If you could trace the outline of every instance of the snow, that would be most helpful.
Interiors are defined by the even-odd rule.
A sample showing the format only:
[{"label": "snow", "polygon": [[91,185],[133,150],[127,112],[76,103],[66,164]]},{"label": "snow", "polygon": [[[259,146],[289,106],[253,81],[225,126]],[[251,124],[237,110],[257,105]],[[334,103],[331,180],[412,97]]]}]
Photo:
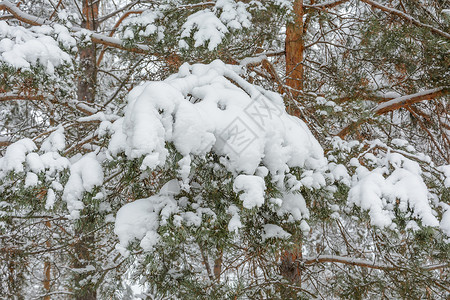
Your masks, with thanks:
[{"label": "snow", "polygon": [[267,57],[266,55],[258,55],[260,56],[252,57],[247,57],[243,59],[239,62],[241,66],[256,65],[257,65],[268,58]]},{"label": "snow", "polygon": [[234,232],[237,233],[239,229],[243,227],[243,225],[241,222],[239,214],[239,208],[234,205],[230,205],[230,206],[227,211],[232,217],[231,218],[228,224],[228,229],[230,232]]},{"label": "snow", "polygon": [[376,95],[382,98],[387,99],[392,99],[396,98],[401,97],[401,96],[402,95],[397,92],[393,91],[389,91],[387,92],[380,92],[376,93]]},{"label": "snow", "polygon": [[158,26],[155,24],[157,20],[163,16],[160,11],[154,10],[146,10],[139,15],[127,18],[122,24],[125,29],[123,37],[126,38],[133,38],[128,36],[127,31],[130,31],[133,36],[132,30],[128,27],[133,26],[138,26],[146,29],[140,31],[139,34],[140,36],[144,36],[146,37],[158,32]]},{"label": "snow", "polygon": [[64,129],[61,125],[60,127],[50,134],[48,138],[43,142],[40,149],[46,152],[64,151],[65,147],[65,142]]},{"label": "snow", "polygon": [[263,226],[263,230],[262,239],[264,241],[271,238],[275,238],[286,239],[290,237],[291,235],[280,227],[280,226],[273,224],[266,224]]},{"label": "snow", "polygon": [[263,178],[257,176],[247,175],[240,175],[235,178],[233,188],[236,193],[243,192],[239,197],[243,202],[243,206],[248,209],[255,207],[261,207],[264,203],[264,192],[266,188]]},{"label": "snow", "polygon": [[408,141],[401,139],[393,139],[392,142],[392,144],[398,147],[404,147],[408,145],[409,144]]},{"label": "snow", "polygon": [[26,154],[36,149],[36,145],[34,143],[31,139],[26,138],[18,141],[10,145],[6,150],[4,157],[0,157],[0,171],[7,172],[13,171],[16,172],[23,172],[24,168],[23,164],[26,159]]},{"label": "snow", "polygon": [[[9,65],[17,69],[28,69],[32,66],[42,65],[48,74],[53,75],[55,67],[67,64],[71,65],[71,58],[68,53],[61,49],[57,40],[50,36],[39,32],[45,29],[49,30],[53,33],[53,29],[47,26],[43,26],[44,28],[27,29],[20,26],[10,26],[4,21],[0,21],[0,61]],[[76,44],[70,39],[74,39],[68,35],[67,29],[64,30],[62,26],[56,26],[55,31],[58,35],[57,39],[61,41],[63,45],[72,46]]]},{"label": "snow", "polygon": [[180,187],[179,183],[177,180],[173,179],[173,180],[168,181],[160,190],[159,194],[161,195],[170,196],[174,196],[179,194],[181,190]]},{"label": "snow", "polygon": [[251,14],[247,12],[246,8],[244,3],[239,1],[237,2],[233,0],[216,0],[215,10],[221,10],[220,19],[227,27],[231,29],[238,30],[243,28],[247,28],[251,27]]},{"label": "snow", "polygon": [[308,219],[310,215],[309,211],[306,204],[304,197],[299,193],[287,193],[283,196],[280,208],[276,211],[279,216],[283,216],[285,214],[290,214],[290,221],[299,221],[303,219]]},{"label": "snow", "polygon": [[164,164],[167,154],[165,147],[165,137],[167,129],[165,126],[170,126],[172,121],[172,114],[176,103],[183,99],[181,94],[165,83],[161,82],[155,82],[133,89],[129,96],[128,108],[125,114],[123,127],[125,132],[129,133],[127,137],[127,144],[131,146],[126,154],[131,158],[137,158],[144,154],[148,154],[144,161],[144,165],[152,169],[159,165]]},{"label": "snow", "polygon": [[443,215],[441,220],[440,227],[443,232],[448,236],[450,237],[450,206],[449,206]]},{"label": "snow", "polygon": [[198,47],[208,43],[207,49],[210,51],[214,50],[222,41],[225,36],[225,34],[229,32],[227,28],[215,14],[209,9],[204,9],[206,10],[199,11],[193,14],[189,15],[186,21],[182,26],[181,38],[189,38],[194,31],[193,37],[195,42],[193,47]]},{"label": "snow", "polygon": [[293,2],[289,0],[275,0],[274,3],[284,9],[291,10],[293,5]]},{"label": "snow", "polygon": [[333,176],[333,181],[339,181],[348,186],[350,186],[350,177],[347,169],[344,165],[340,164],[330,163],[329,162],[328,167],[332,176]]},{"label": "snow", "polygon": [[25,180],[25,188],[30,187],[32,187],[38,184],[38,177],[35,173],[29,172],[28,171]]},{"label": "snow", "polygon": [[103,112],[96,112],[89,116],[83,117],[78,118],[77,122],[84,122],[99,121],[103,122],[104,121],[113,121],[118,119],[118,116],[111,114],[106,114]]},{"label": "snow", "polygon": [[[299,193],[292,193],[301,189],[303,185],[290,173],[292,168],[300,167],[311,188],[319,188],[325,185],[326,160],[322,149],[305,124],[300,120],[287,114],[285,110],[283,100],[279,94],[264,90],[247,82],[240,77],[241,67],[226,65],[220,61],[215,61],[208,65],[198,64],[181,66],[179,72],[160,82],[146,82],[135,88],[128,95],[124,116],[112,123],[105,123],[102,130],[113,133],[108,148],[111,158],[123,152],[130,159],[143,158],[142,170],[167,167],[169,155],[167,144],[171,143],[182,157],[176,163],[176,177],[169,181],[158,193],[157,197],[169,198],[176,197],[181,190],[189,192],[191,167],[197,157],[203,158],[211,152],[217,155],[222,166],[233,175],[233,190],[242,202],[242,208],[230,204],[227,211],[230,218],[227,229],[231,232],[238,232],[243,225],[240,218],[242,210],[259,208],[265,204],[266,192],[265,179],[270,178],[282,190],[289,188],[279,200],[275,211],[293,221],[302,221],[310,216],[305,201]],[[147,232],[151,231],[144,245],[150,250],[157,242],[157,230],[177,209],[175,204],[166,210],[162,208],[159,217],[148,217],[154,225],[147,224],[145,232],[133,235],[123,233],[132,231],[133,226],[144,226],[126,222],[118,215],[116,222],[116,230],[122,236],[119,248],[123,252],[128,243],[134,239],[143,240]],[[204,213],[216,217],[212,211],[206,211],[195,203],[190,204],[195,211],[180,212],[172,218],[176,226],[199,226]],[[149,215],[153,197],[143,201]],[[187,206],[181,198],[177,208],[185,210]],[[310,231],[306,220],[301,226],[306,231]],[[121,209],[123,215],[128,204]],[[340,175],[338,167],[336,176]]]},{"label": "snow", "polygon": [[53,189],[49,189],[48,188],[46,201],[45,208],[46,209],[48,210],[53,208],[56,198],[56,197],[55,193]]},{"label": "snow", "polygon": [[391,225],[394,218],[392,206],[398,201],[399,210],[406,213],[409,208],[414,212],[414,216],[421,219],[423,225],[428,226],[437,227],[439,223],[435,216],[435,212],[431,208],[428,198],[428,189],[421,176],[421,168],[416,162],[412,161],[397,153],[389,153],[386,157],[386,165],[395,168],[386,178],[383,176],[386,171],[386,167],[378,167],[371,171],[362,166],[357,167],[356,174],[352,177],[353,183],[349,193],[348,200],[350,204],[355,204],[368,211],[371,219],[371,224],[380,227],[387,227]]},{"label": "snow", "polygon": [[116,248],[124,255],[127,256],[128,254],[126,247],[129,243],[136,239],[141,241],[141,246],[144,250],[151,251],[158,242],[160,238],[157,232],[159,225],[159,216],[162,209],[168,207],[171,212],[175,206],[174,201],[171,197],[165,196],[154,196],[144,199],[140,199],[125,205],[118,212],[116,218],[114,231],[119,239],[119,243]]},{"label": "snow", "polygon": [[50,152],[40,155],[34,152],[27,155],[26,160],[28,166],[33,172],[38,173],[44,171],[48,174],[51,175],[58,171],[62,171],[70,166],[70,162],[67,158],[63,157],[56,152]]},{"label": "snow", "polygon": [[154,168],[165,164],[167,156],[166,142],[172,142],[183,156],[194,155],[202,156],[212,150],[222,157],[222,162],[229,171],[253,175],[262,162],[270,173],[278,177],[279,182],[283,182],[283,174],[291,167],[303,167],[309,169],[322,168],[326,163],[322,149],[303,122],[285,112],[282,99],[278,94],[260,91],[254,86],[246,82],[238,75],[239,67],[226,65],[219,61],[215,61],[209,65],[196,64],[191,66],[184,63],[179,72],[162,82],[149,82],[135,88],[130,92],[124,118],[116,121],[111,125],[112,137],[108,148],[113,156],[123,151],[130,158],[148,156],[143,167]]},{"label": "snow", "polygon": [[94,153],[88,153],[70,166],[70,175],[66,185],[65,185],[62,199],[66,201],[70,216],[73,220],[79,218],[80,211],[85,207],[82,201],[84,192],[92,192],[95,186],[101,186],[103,182],[103,170]]},{"label": "snow", "polygon": [[445,178],[444,181],[444,185],[446,188],[450,188],[450,165],[443,165],[445,166],[441,166],[437,169],[444,173]]}]

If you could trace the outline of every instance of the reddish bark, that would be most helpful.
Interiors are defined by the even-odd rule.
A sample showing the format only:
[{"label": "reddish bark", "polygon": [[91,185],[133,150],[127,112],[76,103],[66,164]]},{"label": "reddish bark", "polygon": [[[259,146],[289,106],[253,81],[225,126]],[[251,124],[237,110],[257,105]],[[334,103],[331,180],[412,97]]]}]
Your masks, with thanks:
[{"label": "reddish bark", "polygon": [[303,38],[303,0],[295,0],[293,6],[293,18],[292,22],[288,23],[286,27],[285,53],[286,61],[286,85],[291,88],[291,93],[295,100],[303,89],[303,79],[304,75],[303,60],[304,43]]},{"label": "reddish bark", "polygon": [[[78,80],[78,92],[77,90],[78,101],[83,101],[92,103],[95,99],[97,76],[96,53],[96,45],[93,43],[81,49],[79,53],[81,74]],[[97,27],[98,11],[99,1],[95,1],[83,0],[83,16],[82,27],[90,30],[95,31]]]}]

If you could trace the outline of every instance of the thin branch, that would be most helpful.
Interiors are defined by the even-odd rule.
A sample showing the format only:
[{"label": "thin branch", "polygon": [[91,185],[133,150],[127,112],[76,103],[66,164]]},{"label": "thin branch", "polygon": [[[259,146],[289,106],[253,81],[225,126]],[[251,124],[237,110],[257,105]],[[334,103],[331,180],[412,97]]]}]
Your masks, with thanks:
[{"label": "thin branch", "polygon": [[53,292],[50,292],[45,294],[39,295],[31,299],[41,299],[47,296],[62,294],[70,295],[74,295],[74,293],[73,292],[65,291],[57,291]]},{"label": "thin branch", "polygon": [[125,10],[127,10],[134,6],[140,2],[140,0],[138,0],[123,6],[125,7],[120,8],[109,14],[98,19],[97,24],[99,24],[112,17],[113,17],[119,13]]},{"label": "thin branch", "polygon": [[[145,11],[143,10],[138,10],[134,11],[128,11],[123,15],[121,17],[116,23],[113,28],[109,34],[109,37],[112,37],[118,28],[125,18],[132,14],[140,14]],[[97,62],[97,66],[99,66],[102,60],[107,47],[108,46],[104,45],[98,58]]]},{"label": "thin branch", "polygon": [[436,141],[432,134],[423,123],[419,116],[408,106],[406,108],[418,121],[420,127],[427,133],[431,140],[431,141],[435,146],[438,151],[447,162],[450,162],[450,158],[446,156],[440,148],[438,143]]}]

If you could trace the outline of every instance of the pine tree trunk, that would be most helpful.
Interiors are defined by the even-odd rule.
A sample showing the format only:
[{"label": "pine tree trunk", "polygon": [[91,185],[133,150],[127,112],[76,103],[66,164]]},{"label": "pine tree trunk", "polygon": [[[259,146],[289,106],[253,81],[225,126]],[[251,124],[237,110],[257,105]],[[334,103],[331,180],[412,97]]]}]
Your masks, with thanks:
[{"label": "pine tree trunk", "polygon": [[[80,76],[78,79],[78,100],[92,103],[95,101],[97,80],[96,47],[94,43],[91,45],[80,49],[79,53],[80,65]],[[95,239],[93,233],[89,234],[93,229],[95,222],[90,217],[86,217],[76,228],[75,233],[79,238],[73,247],[75,258],[73,267],[79,269],[85,268],[89,265],[93,265],[94,256],[93,251],[93,246]],[[92,272],[84,272],[80,273],[75,273],[74,278],[75,292],[74,299],[79,300],[93,300],[97,298],[96,288],[95,284],[89,278]],[[97,23],[99,6],[100,0],[82,0],[82,10],[83,16],[82,27],[93,31],[97,29]]]},{"label": "pine tree trunk", "polygon": [[[92,234],[90,235],[81,237],[74,246],[74,250],[76,258],[73,267],[77,269],[82,269],[87,267],[93,259],[92,254],[93,249],[94,235]],[[87,281],[92,273],[90,272],[81,272],[79,273],[75,272],[74,279],[75,288],[74,295],[74,299],[79,300],[94,300],[97,298],[96,291],[96,287],[94,283],[90,281]],[[81,226],[83,227],[77,230],[77,235],[81,235],[85,232],[88,232],[92,226]]]},{"label": "pine tree trunk", "polygon": [[[79,53],[80,63],[80,73],[81,75],[78,79],[78,101],[94,102],[96,93],[97,74],[96,57],[96,47],[94,43],[90,45],[80,49]],[[100,1],[90,0],[82,0],[83,18],[82,27],[91,30],[96,30],[97,28],[98,9]]]},{"label": "pine tree trunk", "polygon": [[301,280],[302,272],[301,267],[302,251],[302,247],[301,236],[297,240],[297,245],[292,249],[283,252],[281,259],[280,271],[282,276],[286,279],[292,284],[299,286],[301,286]]},{"label": "pine tree trunk", "polygon": [[[44,279],[43,283],[44,289],[48,294],[50,291],[51,271],[51,265],[48,259],[48,257],[44,263]],[[51,228],[51,224],[48,220],[45,222],[45,226],[50,229]],[[46,247],[48,248],[52,247],[51,246],[50,240],[47,240],[46,243]],[[43,300],[49,300],[51,299],[49,295],[43,297]]]},{"label": "pine tree trunk", "polygon": [[303,42],[303,0],[295,0],[293,6],[293,20],[286,25],[285,55],[286,61],[286,85],[290,88],[292,97],[293,96],[296,100],[303,89],[303,75],[304,69],[302,64],[303,60],[304,43]]},{"label": "pine tree trunk", "polygon": [[[293,6],[293,12],[292,21],[286,25],[285,55],[286,63],[286,84],[290,89],[291,94],[296,101],[300,93],[303,89],[303,74],[304,70],[302,65],[303,59],[304,44],[303,39],[303,0],[295,0]],[[296,247],[288,251],[284,251],[281,258],[281,264],[280,269],[281,275],[294,285],[301,286],[301,273],[300,261],[302,257],[302,249],[301,234],[299,234],[296,239]]]}]

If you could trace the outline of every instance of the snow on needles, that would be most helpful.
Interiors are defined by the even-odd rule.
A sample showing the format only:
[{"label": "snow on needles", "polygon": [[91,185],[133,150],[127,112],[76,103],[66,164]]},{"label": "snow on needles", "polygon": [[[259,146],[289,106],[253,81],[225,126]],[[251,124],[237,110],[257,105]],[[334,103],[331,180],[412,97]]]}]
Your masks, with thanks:
[{"label": "snow on needles", "polygon": [[222,157],[222,162],[229,171],[253,175],[261,164],[265,165],[270,173],[281,183],[290,167],[299,167],[311,169],[318,169],[326,165],[323,150],[302,121],[286,113],[281,96],[275,93],[263,91],[242,79],[238,74],[239,67],[226,65],[219,60],[207,65],[198,64],[192,65],[184,64],[178,73],[161,82],[146,82],[130,92],[124,118],[116,121],[112,126],[113,132],[109,149],[114,154],[124,151],[129,158],[145,157],[142,168],[153,168],[164,165],[167,155],[166,142],[172,142],[183,156],[196,155],[203,156],[212,150]]},{"label": "snow on needles", "polygon": [[383,160],[373,157],[372,159],[381,165],[373,170],[369,170],[363,166],[358,166],[353,177],[352,187],[349,193],[348,200],[350,204],[355,204],[368,211],[371,218],[372,225],[383,227],[387,227],[391,225],[395,216],[393,211],[396,204],[402,213],[407,213],[410,208],[413,212],[413,216],[421,219],[423,226],[439,227],[439,223],[430,205],[428,197],[428,189],[421,176],[422,171],[418,163],[413,161],[398,153],[390,153],[388,152]]},{"label": "snow on needles", "polygon": [[[133,89],[128,96],[128,104],[123,118],[114,122],[111,126],[112,135],[109,150],[113,156],[123,151],[130,159],[144,157],[141,169],[152,169],[163,166],[167,163],[168,156],[167,143],[172,143],[183,157],[178,163],[180,185],[182,189],[189,190],[188,179],[193,157],[203,157],[210,152],[215,153],[226,170],[234,174],[233,188],[241,200],[243,209],[260,208],[265,202],[266,188],[264,180],[270,174],[272,181],[285,190],[285,179],[292,178],[287,176],[292,168],[297,167],[310,171],[308,175],[311,186],[318,187],[325,185],[325,179],[320,173],[327,167],[322,149],[304,123],[300,120],[287,114],[284,108],[283,100],[279,94],[266,91],[243,80],[239,75],[240,67],[227,65],[220,61],[215,61],[208,65],[198,64],[192,65],[184,64],[179,71],[162,82],[147,82]],[[132,230],[121,228],[122,224],[133,224],[141,228],[154,227],[148,224],[136,224],[132,212],[138,204],[128,204],[120,209],[116,219],[116,230],[120,235],[121,247],[125,247],[130,240],[143,238],[142,234],[136,235]],[[280,215],[293,213],[292,221],[309,217],[303,198],[297,193],[287,197],[287,204],[279,206]],[[242,226],[239,219],[237,206],[230,206],[229,211],[232,217],[229,226],[230,231],[235,231]],[[299,181],[291,184],[293,191],[298,191],[303,185]],[[152,204],[154,199],[141,200],[144,206]],[[295,204],[295,198],[299,204]]]},{"label": "snow on needles", "polygon": [[80,212],[84,207],[82,200],[84,192],[92,192],[94,187],[102,185],[103,181],[103,170],[94,153],[88,153],[76,162],[71,165],[70,170],[70,176],[66,185],[65,186],[62,199],[67,202],[67,207],[69,211],[71,218],[76,219],[80,217]]},{"label": "snow on needles", "polygon": [[[369,212],[372,225],[381,227],[394,226],[395,207],[408,218],[419,219],[424,226],[447,228],[443,222],[449,218],[447,213],[440,225],[432,206],[428,189],[423,179],[422,169],[418,163],[398,153],[388,151],[381,159],[368,152],[364,157],[379,166],[370,169],[359,164],[356,158],[351,159],[356,170],[352,178],[346,166],[326,161],[321,147],[304,122],[286,113],[283,101],[279,94],[267,91],[244,80],[240,75],[241,67],[227,65],[218,60],[208,64],[181,65],[179,72],[160,82],[147,82],[133,89],[129,95],[124,117],[109,125],[112,133],[108,151],[114,156],[122,152],[130,159],[143,157],[141,170],[167,166],[169,154],[168,144],[173,145],[182,158],[176,161],[179,189],[189,192],[189,176],[195,157],[205,158],[209,152],[218,156],[221,166],[232,175],[233,190],[240,200],[242,205],[230,204],[227,211],[230,218],[227,230],[237,233],[243,225],[240,216],[243,210],[259,208],[269,202],[280,217],[288,216],[287,222],[299,222],[301,231],[309,232],[310,228],[306,221],[311,216],[305,200],[299,192],[303,189],[318,189],[336,181],[349,186],[348,205],[356,205]],[[162,219],[157,216],[161,202],[169,203],[166,213],[174,215],[174,221],[177,225],[184,220],[194,226],[201,226],[202,212],[186,212],[177,214],[177,194],[160,195],[139,201],[145,207],[141,210],[135,208],[138,204],[128,204],[121,208],[116,219],[116,229],[121,241],[119,248],[124,251],[128,243],[137,238],[150,250],[155,246],[158,240],[157,229]],[[290,234],[275,224],[265,224],[261,238],[288,238]],[[279,199],[267,196],[266,185],[268,179],[283,193]],[[299,179],[291,171],[297,167],[302,171]],[[137,209],[144,217],[134,220],[134,214]],[[154,224],[141,224],[139,219],[154,222]],[[140,230],[132,231],[131,226],[135,226]],[[159,203],[157,210],[152,203]],[[145,216],[145,209],[152,215]]]},{"label": "snow on needles", "polygon": [[[69,35],[67,28],[60,25],[56,25],[52,28],[48,26],[34,27],[29,29],[19,26],[10,26],[4,21],[0,21],[0,61],[17,69],[28,69],[32,66],[42,65],[49,75],[54,75],[54,68],[64,64],[71,64],[71,58],[68,53],[61,49],[60,44],[66,48],[75,47],[75,39]],[[56,41],[50,34],[56,34]]]},{"label": "snow on needles", "polygon": [[[213,12],[207,9],[205,10],[199,11],[189,16],[184,24],[183,23],[182,29],[181,38],[186,38],[190,37],[192,32],[195,30],[193,37],[195,41],[194,47],[198,47],[208,42],[208,50],[213,51],[221,42],[225,35],[228,31],[227,27],[220,21]],[[179,44],[183,48],[187,45],[182,39]]]},{"label": "snow on needles", "polygon": [[245,3],[229,0],[218,0],[212,10],[208,9],[202,10],[188,16],[187,20],[182,26],[181,38],[180,43],[180,47],[184,48],[189,47],[185,40],[185,39],[190,37],[193,32],[194,47],[198,47],[207,43],[207,47],[209,51],[213,51],[223,40],[226,34],[233,31],[251,27],[251,14],[247,12]]}]

